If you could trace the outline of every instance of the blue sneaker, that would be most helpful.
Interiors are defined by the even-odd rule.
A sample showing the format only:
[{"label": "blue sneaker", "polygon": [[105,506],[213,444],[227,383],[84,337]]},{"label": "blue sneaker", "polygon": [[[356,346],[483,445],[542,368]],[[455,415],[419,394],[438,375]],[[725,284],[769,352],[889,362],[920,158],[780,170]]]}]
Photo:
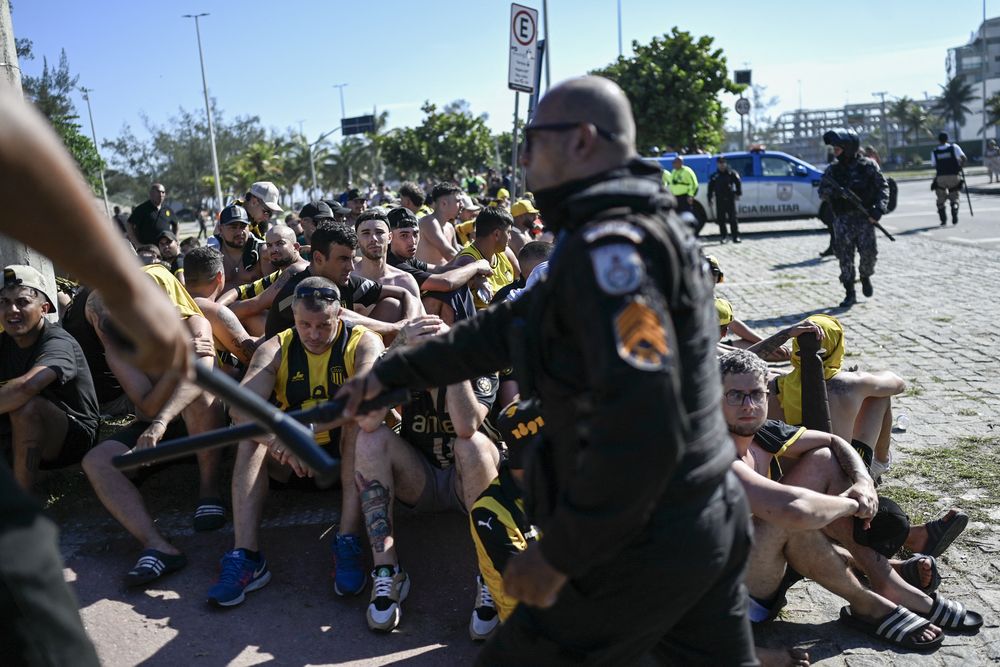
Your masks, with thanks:
[{"label": "blue sneaker", "polygon": [[262,588],[270,581],[271,575],[265,559],[254,560],[248,557],[244,549],[234,549],[224,555],[221,561],[221,571],[218,581],[210,590],[208,594],[208,602],[223,607],[235,606],[243,602],[247,593]]},{"label": "blue sneaker", "polygon": [[358,536],[349,534],[337,534],[333,547],[335,559],[334,566],[334,590],[339,596],[357,595],[363,591],[367,582],[366,573],[362,570],[361,557],[362,550]]}]

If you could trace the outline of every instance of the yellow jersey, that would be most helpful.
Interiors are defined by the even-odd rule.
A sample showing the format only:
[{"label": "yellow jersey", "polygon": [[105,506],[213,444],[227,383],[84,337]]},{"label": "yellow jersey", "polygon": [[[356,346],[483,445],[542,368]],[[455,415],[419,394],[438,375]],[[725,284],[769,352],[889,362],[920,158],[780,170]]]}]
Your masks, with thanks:
[{"label": "yellow jersey", "polygon": [[[490,292],[490,298],[495,295],[504,287],[514,282],[514,273],[512,264],[502,251],[494,256],[490,262],[493,274],[486,279]],[[461,251],[458,256],[468,256],[478,261],[485,258],[474,244],[470,244]],[[480,294],[481,290],[473,290],[474,303],[477,310],[482,310],[488,307],[489,303],[483,300]]]}]

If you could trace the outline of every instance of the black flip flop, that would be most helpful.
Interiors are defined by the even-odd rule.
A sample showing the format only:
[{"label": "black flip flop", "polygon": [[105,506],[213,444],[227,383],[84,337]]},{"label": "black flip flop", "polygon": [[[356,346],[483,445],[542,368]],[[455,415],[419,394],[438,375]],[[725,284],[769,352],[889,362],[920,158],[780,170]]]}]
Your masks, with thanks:
[{"label": "black flip flop", "polygon": [[929,652],[935,650],[943,643],[944,637],[943,633],[930,642],[920,642],[916,638],[922,630],[932,623],[900,605],[896,609],[877,621],[869,622],[854,615],[849,606],[841,609],[839,622],[874,637],[888,641],[902,648],[923,652]]},{"label": "black flip flop", "polygon": [[[921,554],[914,554],[916,555],[900,564],[899,573],[903,580],[912,586],[926,593],[931,593],[937,590],[942,580],[937,565],[936,559],[932,556]],[[919,565],[920,560],[927,558],[930,562],[931,572],[931,581],[927,587],[923,587],[920,582],[921,580]]]},{"label": "black flip flop", "polygon": [[124,577],[125,586],[131,587],[145,585],[165,575],[181,569],[188,563],[185,554],[170,555],[151,548],[143,551],[135,565]]},{"label": "black flip flop", "polygon": [[213,497],[200,499],[193,517],[193,526],[195,531],[202,532],[216,530],[224,526],[226,521],[225,514],[225,509],[222,499]]},{"label": "black flip flop", "polygon": [[926,528],[929,536],[923,553],[938,558],[965,529],[969,521],[968,515],[958,510],[950,520],[943,517],[927,523]]},{"label": "black flip flop", "polygon": [[926,613],[919,614],[943,629],[973,633],[978,631],[983,624],[983,617],[976,612],[966,609],[962,603],[949,600],[934,592],[931,596],[933,601],[931,609]]}]

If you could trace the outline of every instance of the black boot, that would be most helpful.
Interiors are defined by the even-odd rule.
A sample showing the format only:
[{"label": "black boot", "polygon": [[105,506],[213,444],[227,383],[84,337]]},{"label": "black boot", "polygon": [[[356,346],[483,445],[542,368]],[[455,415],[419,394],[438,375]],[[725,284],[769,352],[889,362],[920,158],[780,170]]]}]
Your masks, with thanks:
[{"label": "black boot", "polygon": [[852,306],[856,303],[856,294],[853,282],[849,283],[844,283],[846,294],[844,300],[841,302],[839,307],[844,308],[848,308]]},{"label": "black boot", "polygon": [[835,254],[835,252],[831,244],[830,246],[819,254],[820,257],[827,257],[831,256]]},{"label": "black boot", "polygon": [[873,294],[873,286],[871,282],[870,277],[861,277],[862,292],[865,297],[871,297]]},{"label": "black boot", "polygon": [[958,223],[958,214],[959,210],[958,207],[952,207],[951,209],[952,221],[953,225],[957,225]]},{"label": "black boot", "polygon": [[938,212],[940,221],[940,226],[945,226],[947,223],[947,219],[945,210],[943,206],[938,208]]}]

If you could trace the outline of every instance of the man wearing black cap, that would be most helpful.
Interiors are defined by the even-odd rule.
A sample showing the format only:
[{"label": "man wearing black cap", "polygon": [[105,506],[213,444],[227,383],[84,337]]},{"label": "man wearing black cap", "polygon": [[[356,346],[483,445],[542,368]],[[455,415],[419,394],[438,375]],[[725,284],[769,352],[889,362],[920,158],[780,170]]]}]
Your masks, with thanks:
[{"label": "man wearing black cap", "polygon": [[180,282],[184,285],[184,258],[180,251],[180,247],[176,236],[174,232],[168,230],[160,231],[157,241],[161,256],[161,261],[166,265]]},{"label": "man wearing black cap", "polygon": [[423,305],[428,314],[436,314],[449,325],[474,315],[475,309],[468,283],[475,275],[492,276],[492,269],[487,260],[479,260],[460,267],[433,266],[415,258],[420,239],[418,220],[414,214],[405,207],[399,207],[390,211],[387,216],[391,232],[387,260],[389,264],[412,275],[422,292]]},{"label": "man wearing black cap", "polygon": [[953,226],[958,224],[959,198],[963,183],[962,176],[962,169],[967,159],[961,147],[948,141],[949,136],[945,131],[938,134],[940,145],[933,149],[931,156],[931,162],[937,171],[933,184],[933,189],[936,195],[936,204],[941,226],[946,225],[947,221],[944,202],[949,201]]},{"label": "man wearing black cap", "polygon": [[74,338],[60,327],[47,321],[44,315],[55,310],[52,293],[41,273],[27,265],[10,265],[3,270],[3,286],[0,290],[0,323],[4,329],[0,336],[0,441],[12,451],[14,476],[23,489],[31,492],[38,468],[58,468],[78,463],[95,442],[99,417],[97,398],[88,364],[81,348]]},{"label": "man wearing black cap", "polygon": [[345,195],[345,205],[351,211],[347,218],[347,222],[353,227],[361,213],[367,209],[368,200],[364,193],[359,188],[350,188]]},{"label": "man wearing black cap", "polygon": [[262,277],[263,273],[261,263],[264,242],[249,231],[251,221],[246,210],[241,205],[233,204],[224,208],[220,216],[219,233],[215,237],[224,259],[226,279],[226,290],[239,285],[247,283]]},{"label": "man wearing black cap", "polygon": [[298,240],[300,247],[300,253],[303,253],[303,247],[307,248],[311,243],[312,234],[315,231],[316,225],[325,220],[330,221],[334,221],[334,214],[330,206],[327,202],[318,200],[309,202],[303,206],[299,213],[299,219],[302,229],[302,238]]}]

